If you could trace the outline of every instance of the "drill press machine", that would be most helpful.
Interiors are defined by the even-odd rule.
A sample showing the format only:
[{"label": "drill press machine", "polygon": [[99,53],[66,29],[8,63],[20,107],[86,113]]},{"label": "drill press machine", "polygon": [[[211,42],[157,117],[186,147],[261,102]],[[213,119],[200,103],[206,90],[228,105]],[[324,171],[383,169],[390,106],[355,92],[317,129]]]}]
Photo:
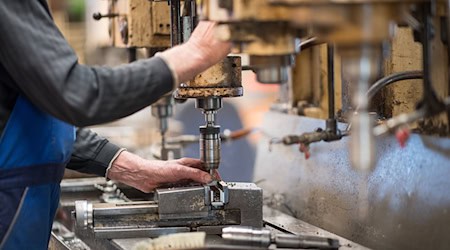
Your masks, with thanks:
[{"label": "drill press machine", "polygon": [[220,146],[221,142],[220,135],[220,125],[217,124],[216,116],[218,111],[222,106],[222,98],[229,97],[235,97],[242,96],[243,92],[241,81],[241,58],[236,56],[229,56],[219,63],[197,76],[192,80],[180,86],[174,93],[175,99],[181,99],[196,98],[196,108],[201,109],[205,117],[206,124],[200,127],[200,158],[205,164],[205,168],[212,174],[219,168],[220,160]]}]

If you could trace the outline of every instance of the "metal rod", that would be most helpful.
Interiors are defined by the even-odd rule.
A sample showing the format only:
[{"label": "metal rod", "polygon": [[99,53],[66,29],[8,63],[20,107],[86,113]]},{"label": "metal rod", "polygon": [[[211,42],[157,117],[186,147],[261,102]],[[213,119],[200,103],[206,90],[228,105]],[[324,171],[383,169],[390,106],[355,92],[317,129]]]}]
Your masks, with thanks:
[{"label": "metal rod", "polygon": [[173,47],[181,43],[181,28],[180,7],[180,0],[170,0],[171,18],[171,46]]},{"label": "metal rod", "polygon": [[191,18],[192,30],[196,27],[197,23],[197,6],[196,1],[191,1]]},{"label": "metal rod", "polygon": [[329,116],[328,114],[329,119],[335,119],[335,98],[334,94],[335,90],[334,67],[334,45],[328,43],[327,48],[327,56],[328,76],[328,108]]}]

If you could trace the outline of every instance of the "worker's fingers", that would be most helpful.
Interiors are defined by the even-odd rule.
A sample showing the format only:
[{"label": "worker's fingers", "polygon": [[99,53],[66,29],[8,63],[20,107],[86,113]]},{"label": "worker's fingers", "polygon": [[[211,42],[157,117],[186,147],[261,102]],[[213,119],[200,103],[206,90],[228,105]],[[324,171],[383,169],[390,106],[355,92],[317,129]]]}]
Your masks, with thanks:
[{"label": "worker's fingers", "polygon": [[202,161],[198,159],[188,158],[182,158],[177,160],[176,159],[176,164],[177,163],[181,165],[188,166],[190,167],[199,169],[204,170],[204,165]]},{"label": "worker's fingers", "polygon": [[174,165],[171,169],[171,175],[173,178],[172,182],[176,182],[187,179],[193,180],[193,181],[201,183],[208,183],[212,181],[212,178],[210,174],[206,172],[199,169],[189,167],[182,165]]},{"label": "worker's fingers", "polygon": [[205,36],[205,34],[213,34],[216,23],[211,21],[200,21],[194,30],[194,38],[196,34],[201,34],[201,36]]}]

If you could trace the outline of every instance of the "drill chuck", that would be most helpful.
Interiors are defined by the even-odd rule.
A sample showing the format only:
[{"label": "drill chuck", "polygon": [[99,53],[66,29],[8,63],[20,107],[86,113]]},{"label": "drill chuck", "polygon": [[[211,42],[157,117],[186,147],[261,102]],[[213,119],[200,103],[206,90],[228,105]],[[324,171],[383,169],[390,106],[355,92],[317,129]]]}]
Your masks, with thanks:
[{"label": "drill chuck", "polygon": [[220,134],[220,126],[200,126],[200,159],[204,162],[206,170],[210,171],[219,168],[220,160],[220,147],[221,143]]}]

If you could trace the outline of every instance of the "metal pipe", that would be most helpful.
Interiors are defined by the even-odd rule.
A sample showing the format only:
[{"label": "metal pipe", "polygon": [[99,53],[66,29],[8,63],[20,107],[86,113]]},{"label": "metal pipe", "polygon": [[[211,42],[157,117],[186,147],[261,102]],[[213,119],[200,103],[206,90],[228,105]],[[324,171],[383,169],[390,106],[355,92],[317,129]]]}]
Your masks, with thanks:
[{"label": "metal pipe", "polygon": [[[369,102],[381,89],[382,89],[387,86],[391,85],[391,84],[405,80],[422,79],[423,77],[423,72],[421,71],[406,71],[404,72],[395,73],[393,74],[385,77],[381,79],[374,83],[366,93],[366,96]],[[350,130],[352,126],[351,122],[347,127],[346,131]],[[358,105],[355,110],[355,113],[358,113],[360,106]]]},{"label": "metal pipe", "polygon": [[390,131],[394,130],[404,125],[406,125],[414,122],[425,117],[426,115],[426,111],[425,107],[420,109],[414,111],[414,112],[407,114],[401,114],[391,119],[390,119],[383,124],[375,127],[374,130],[374,134],[376,137],[381,136],[386,134]]},{"label": "metal pipe", "polygon": [[[381,136],[387,134],[387,133],[400,127],[405,125],[410,124],[424,118],[428,116],[427,109],[423,107],[411,113],[407,114],[401,114],[395,117],[390,119],[386,122],[385,123],[374,128],[374,132],[375,136]],[[439,112],[435,114],[437,115],[441,112],[447,111],[447,113],[450,109],[450,97],[447,97],[444,101],[445,109],[443,109]]]},{"label": "metal pipe", "polygon": [[403,72],[395,73],[393,74],[380,79],[372,85],[366,94],[368,100],[372,99],[380,90],[389,85],[396,82],[407,80],[419,79],[423,79],[424,75],[422,71],[407,71]]}]

